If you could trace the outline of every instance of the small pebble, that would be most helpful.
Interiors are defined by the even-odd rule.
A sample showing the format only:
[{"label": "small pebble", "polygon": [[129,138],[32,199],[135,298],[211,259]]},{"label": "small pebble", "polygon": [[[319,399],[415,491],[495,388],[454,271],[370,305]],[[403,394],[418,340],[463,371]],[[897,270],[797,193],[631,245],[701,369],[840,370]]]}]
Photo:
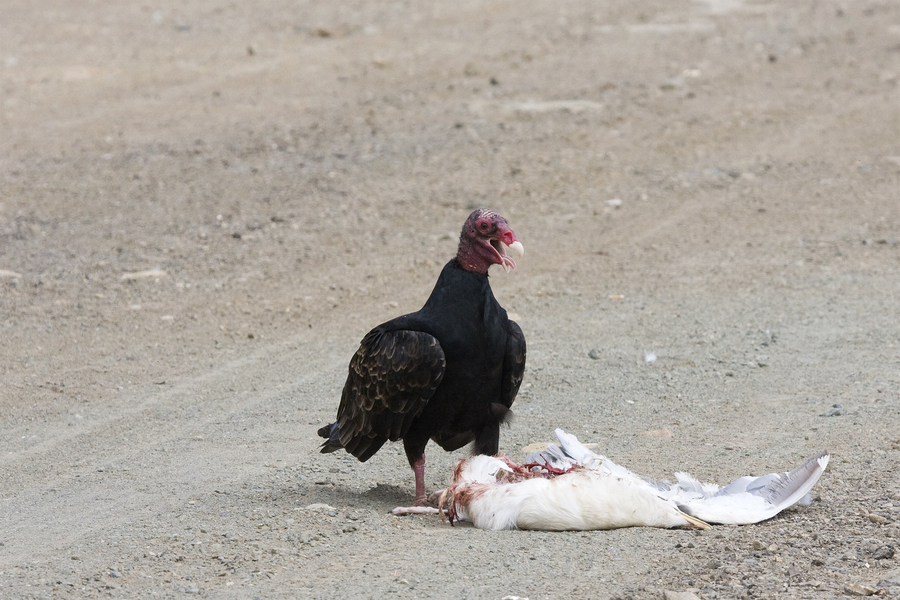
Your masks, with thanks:
[{"label": "small pebble", "polygon": [[119,278],[123,281],[134,281],[144,279],[157,279],[166,276],[166,272],[159,269],[152,269],[143,271],[135,272],[125,273]]},{"label": "small pebble", "polygon": [[823,416],[833,417],[834,416],[842,416],[846,414],[845,409],[839,404],[834,404],[832,409],[827,413]]},{"label": "small pebble", "polygon": [[683,591],[679,592],[666,590],[664,593],[664,600],[701,600],[698,596],[692,592],[688,591]]},{"label": "small pebble", "polygon": [[871,596],[877,594],[878,590],[870,586],[855,584],[846,584],[843,590],[845,594],[853,596]]}]

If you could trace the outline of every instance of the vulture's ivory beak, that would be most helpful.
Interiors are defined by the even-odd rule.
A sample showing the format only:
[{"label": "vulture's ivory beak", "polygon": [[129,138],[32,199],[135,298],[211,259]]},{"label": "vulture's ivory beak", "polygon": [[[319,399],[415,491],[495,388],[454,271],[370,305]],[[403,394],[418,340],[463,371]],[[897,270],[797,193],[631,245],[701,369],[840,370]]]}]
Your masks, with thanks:
[{"label": "vulture's ivory beak", "polygon": [[519,258],[524,257],[524,246],[517,240],[508,246],[507,246],[501,242],[501,247],[502,251],[501,255],[502,259],[502,267],[507,273],[516,268],[516,261],[507,254],[507,249]]}]

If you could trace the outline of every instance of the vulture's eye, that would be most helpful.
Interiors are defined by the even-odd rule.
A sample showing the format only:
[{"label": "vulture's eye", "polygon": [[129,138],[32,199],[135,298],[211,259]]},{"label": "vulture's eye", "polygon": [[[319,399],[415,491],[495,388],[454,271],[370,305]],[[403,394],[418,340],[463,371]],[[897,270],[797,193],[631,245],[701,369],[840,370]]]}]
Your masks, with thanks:
[{"label": "vulture's eye", "polygon": [[480,224],[480,229],[483,231],[487,231],[489,226],[489,225],[487,222],[483,221]]}]

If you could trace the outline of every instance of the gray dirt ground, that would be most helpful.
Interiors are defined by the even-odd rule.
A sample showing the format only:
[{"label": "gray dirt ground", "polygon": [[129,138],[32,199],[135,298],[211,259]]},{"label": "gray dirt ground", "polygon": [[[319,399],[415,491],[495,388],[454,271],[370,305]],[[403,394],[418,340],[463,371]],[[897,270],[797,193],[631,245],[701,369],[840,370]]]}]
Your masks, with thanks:
[{"label": "gray dirt ground", "polygon": [[[1,1],[0,39],[0,598],[505,598],[662,598],[668,590],[709,598],[824,598],[856,593],[900,594],[900,4],[889,0],[540,1],[510,0],[439,2],[327,1],[105,3],[87,0]],[[721,484],[740,475],[785,470],[826,447],[834,456],[810,506],[757,525],[704,531],[636,529],[586,533],[487,532],[426,517],[394,518],[387,510],[412,498],[412,476],[397,444],[362,465],[339,454],[319,455],[315,430],[334,416],[348,360],[369,327],[422,305],[470,210],[483,205],[503,213],[527,248],[514,274],[492,273],[495,295],[521,324],[530,345],[526,381],[500,449],[512,457],[561,426],[641,474],[663,479],[679,469]],[[431,447],[427,478],[432,490],[445,483],[458,457]]]}]

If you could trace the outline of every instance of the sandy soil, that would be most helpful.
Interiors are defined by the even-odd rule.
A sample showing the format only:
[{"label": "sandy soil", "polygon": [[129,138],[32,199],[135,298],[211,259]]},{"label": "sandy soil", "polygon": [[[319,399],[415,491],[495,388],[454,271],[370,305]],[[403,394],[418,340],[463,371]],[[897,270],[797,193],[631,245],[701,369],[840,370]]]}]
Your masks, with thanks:
[{"label": "sandy soil", "polygon": [[[900,3],[738,0],[613,2],[504,0],[449,2],[311,1],[121,3],[3,0],[0,43],[0,598],[208,597],[213,598],[824,598],[856,593],[900,596]],[[711,482],[787,469],[826,447],[834,456],[811,505],[759,525],[696,531],[638,529],[584,533],[486,532],[425,517],[392,518],[387,510],[410,499],[414,482],[399,446],[387,447],[368,463],[317,452],[316,428],[333,418],[349,357],[368,328],[422,305],[471,208],[489,205],[506,216],[527,250],[517,272],[492,274],[495,296],[516,316],[529,342],[528,368],[501,450],[519,461],[522,447],[564,427],[634,471],[660,479],[682,469]],[[429,448],[428,483],[438,489],[460,456]]]}]

